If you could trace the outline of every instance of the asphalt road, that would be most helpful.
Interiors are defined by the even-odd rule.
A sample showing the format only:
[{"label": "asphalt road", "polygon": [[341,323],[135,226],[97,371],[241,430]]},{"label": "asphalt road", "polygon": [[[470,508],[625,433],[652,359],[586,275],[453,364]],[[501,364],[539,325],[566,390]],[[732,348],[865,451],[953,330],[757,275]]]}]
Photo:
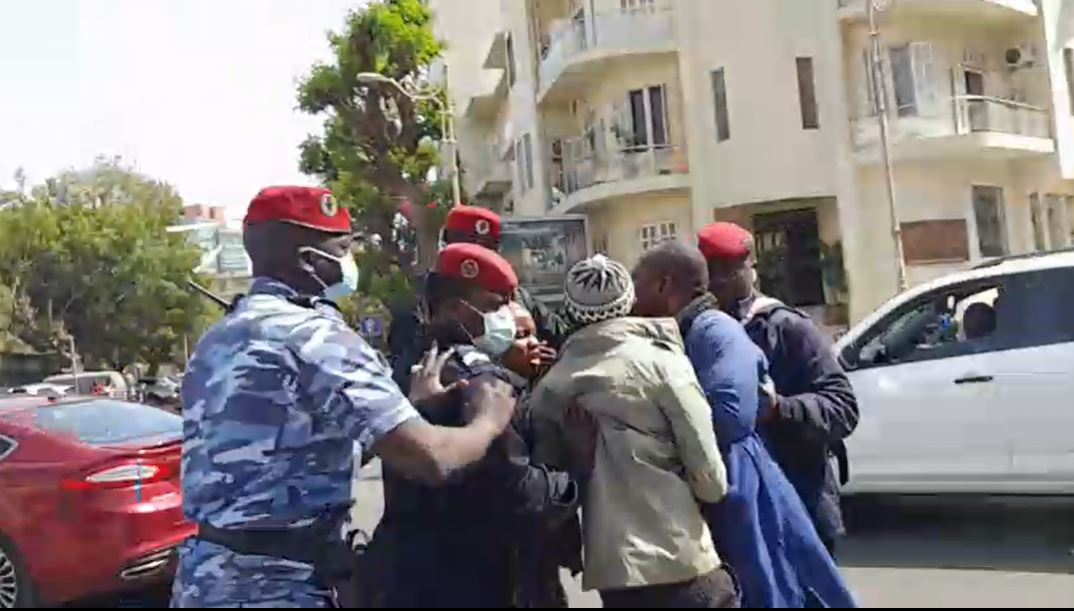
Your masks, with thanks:
[{"label": "asphalt road", "polygon": [[[862,607],[967,607],[988,608],[1027,607],[1074,608],[1074,500],[951,498],[855,498],[846,503],[851,534],[840,553],[840,563]],[[358,497],[354,517],[359,526],[371,533],[382,511],[381,485],[376,465],[366,468],[356,490]],[[599,599],[591,593],[583,593],[575,580],[564,578],[573,607],[599,607]]]},{"label": "asphalt road", "polygon": [[[957,608],[1074,608],[1074,499],[989,499],[965,497],[923,498],[871,498],[847,500],[846,509],[851,534],[840,551],[840,563],[862,607]],[[384,509],[378,465],[370,465],[356,482],[357,503],[352,517],[359,527],[371,533]],[[599,597],[582,591],[578,582],[565,575],[564,580],[573,607],[600,607]],[[115,607],[148,607],[148,599],[127,597],[122,601],[102,601],[77,606]]]}]

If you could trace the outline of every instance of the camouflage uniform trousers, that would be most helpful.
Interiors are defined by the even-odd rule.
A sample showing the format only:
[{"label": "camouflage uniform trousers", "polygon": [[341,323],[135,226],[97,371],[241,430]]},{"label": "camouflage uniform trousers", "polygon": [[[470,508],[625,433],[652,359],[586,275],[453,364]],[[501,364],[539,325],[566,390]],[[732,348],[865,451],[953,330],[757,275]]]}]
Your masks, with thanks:
[{"label": "camouflage uniform trousers", "polygon": [[224,547],[204,541],[192,540],[181,546],[179,566],[173,588],[171,608],[219,608],[234,607],[257,608],[330,608],[334,606],[332,593],[321,586],[315,578],[311,565],[279,558],[260,556],[240,555]]}]

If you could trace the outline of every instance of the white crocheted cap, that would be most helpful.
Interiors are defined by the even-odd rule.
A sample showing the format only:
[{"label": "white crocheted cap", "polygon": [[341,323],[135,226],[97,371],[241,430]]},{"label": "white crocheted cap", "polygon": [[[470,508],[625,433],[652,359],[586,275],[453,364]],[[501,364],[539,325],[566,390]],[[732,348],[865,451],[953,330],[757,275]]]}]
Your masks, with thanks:
[{"label": "white crocheted cap", "polygon": [[567,314],[577,326],[581,327],[616,318],[624,317],[630,314],[635,304],[635,291],[630,272],[620,263],[599,254],[579,262],[568,271],[565,283],[565,306]]}]

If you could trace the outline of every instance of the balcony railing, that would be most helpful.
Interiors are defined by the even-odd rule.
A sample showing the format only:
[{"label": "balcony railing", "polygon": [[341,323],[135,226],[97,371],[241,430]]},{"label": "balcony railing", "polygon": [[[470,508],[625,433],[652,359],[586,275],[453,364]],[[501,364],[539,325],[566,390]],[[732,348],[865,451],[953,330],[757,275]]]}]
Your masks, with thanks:
[{"label": "balcony railing", "polygon": [[[910,116],[892,117],[892,139],[894,143],[983,133],[999,133],[1043,139],[1051,139],[1048,109],[1011,100],[985,96],[966,95],[950,98],[949,112],[922,116]],[[879,141],[879,128],[876,116],[869,116],[852,120],[852,134],[856,148],[863,149],[877,145]]]},{"label": "balcony railing", "polygon": [[[578,139],[567,143],[568,154],[562,158],[553,157],[554,184],[557,191],[565,196],[599,185],[653,177],[688,173],[688,167],[682,148],[671,145],[630,146],[609,152],[595,152],[586,148],[587,139]],[[581,150],[580,154],[571,154],[569,149]]]},{"label": "balcony railing", "polygon": [[957,124],[957,133],[961,134],[981,132],[997,132],[1037,138],[1051,138],[1047,109],[1010,100],[981,96],[961,96],[955,98]]},{"label": "balcony railing", "polygon": [[551,28],[547,44],[543,50],[539,73],[541,86],[546,89],[559,78],[570,64],[582,53],[594,51],[624,52],[629,53],[664,48],[674,44],[673,14],[670,6],[600,13],[586,16],[582,19],[566,19],[555,22]]}]

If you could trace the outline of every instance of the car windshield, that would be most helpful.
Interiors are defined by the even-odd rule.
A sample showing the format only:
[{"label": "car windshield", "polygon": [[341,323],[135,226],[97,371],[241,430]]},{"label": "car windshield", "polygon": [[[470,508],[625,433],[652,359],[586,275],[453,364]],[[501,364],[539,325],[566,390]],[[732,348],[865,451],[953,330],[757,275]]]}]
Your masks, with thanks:
[{"label": "car windshield", "polygon": [[180,440],[182,435],[182,417],[148,406],[113,400],[96,400],[79,402],[63,403],[38,408],[35,414],[36,426],[43,430],[73,436],[82,443],[96,447],[122,445],[139,440],[158,438],[165,443]]}]

